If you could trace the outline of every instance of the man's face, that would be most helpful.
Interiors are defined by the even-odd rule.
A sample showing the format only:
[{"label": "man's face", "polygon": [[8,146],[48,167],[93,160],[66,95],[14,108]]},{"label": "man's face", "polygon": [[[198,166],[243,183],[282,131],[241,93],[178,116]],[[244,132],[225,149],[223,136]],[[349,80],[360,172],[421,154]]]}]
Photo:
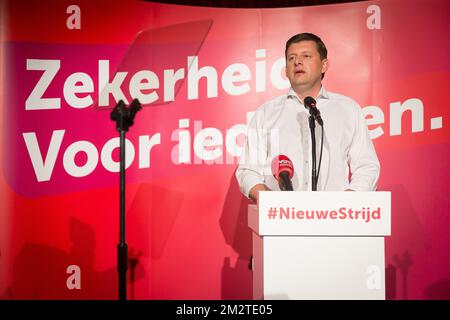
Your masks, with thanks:
[{"label": "man's face", "polygon": [[315,41],[305,40],[290,45],[287,51],[286,71],[286,75],[290,82],[294,90],[308,90],[315,87],[316,85],[320,85],[321,81],[322,75],[328,68],[328,59],[321,60],[320,56]]}]

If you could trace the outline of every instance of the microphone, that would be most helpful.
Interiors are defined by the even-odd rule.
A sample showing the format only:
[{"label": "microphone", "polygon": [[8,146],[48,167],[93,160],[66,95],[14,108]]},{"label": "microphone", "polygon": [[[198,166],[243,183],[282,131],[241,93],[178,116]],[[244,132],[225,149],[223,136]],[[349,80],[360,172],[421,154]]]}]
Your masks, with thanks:
[{"label": "microphone", "polygon": [[320,112],[316,106],[316,102],[315,99],[309,96],[307,96],[304,100],[304,104],[306,108],[308,108],[311,115],[319,124],[319,125],[323,126],[323,121],[321,117]]},{"label": "microphone", "polygon": [[277,180],[279,184],[279,186],[282,191],[293,191],[293,188],[291,180],[294,174],[294,169],[293,164],[287,156],[284,155],[280,155],[275,157],[272,161],[271,168],[272,166],[272,172],[274,176]]}]

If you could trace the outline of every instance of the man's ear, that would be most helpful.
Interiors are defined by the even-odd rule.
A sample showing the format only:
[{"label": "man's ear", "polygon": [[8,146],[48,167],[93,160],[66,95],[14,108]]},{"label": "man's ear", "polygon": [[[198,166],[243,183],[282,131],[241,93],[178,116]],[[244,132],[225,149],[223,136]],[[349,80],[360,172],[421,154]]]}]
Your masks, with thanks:
[{"label": "man's ear", "polygon": [[322,62],[322,68],[321,73],[326,73],[327,69],[328,71],[329,65],[329,60],[327,59],[323,59]]}]

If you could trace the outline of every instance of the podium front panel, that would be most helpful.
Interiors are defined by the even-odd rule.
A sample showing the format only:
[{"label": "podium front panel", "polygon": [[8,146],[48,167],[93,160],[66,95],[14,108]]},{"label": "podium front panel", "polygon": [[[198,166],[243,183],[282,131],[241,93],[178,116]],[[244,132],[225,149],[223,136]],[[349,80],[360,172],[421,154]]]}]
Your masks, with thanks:
[{"label": "podium front panel", "polygon": [[[260,241],[254,243],[254,247],[258,247],[254,253],[255,271],[259,272],[254,275],[254,299],[278,300],[302,299],[311,300],[332,300],[349,299],[362,300],[367,299],[376,300],[385,298],[384,237],[286,237],[266,236],[259,237]],[[261,257],[257,252],[263,253]]]},{"label": "podium front panel", "polygon": [[249,208],[249,226],[260,235],[307,235],[314,236],[321,235],[325,236],[330,235],[335,236],[339,235],[352,236],[385,236],[390,235],[390,227],[391,223],[390,212],[391,197],[390,192],[304,192],[262,191],[259,196],[258,211],[255,206]]}]

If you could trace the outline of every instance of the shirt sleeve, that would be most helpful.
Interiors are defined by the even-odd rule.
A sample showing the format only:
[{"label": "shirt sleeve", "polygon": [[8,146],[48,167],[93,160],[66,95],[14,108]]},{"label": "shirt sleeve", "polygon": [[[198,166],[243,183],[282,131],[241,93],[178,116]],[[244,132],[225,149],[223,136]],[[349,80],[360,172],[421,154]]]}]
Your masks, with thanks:
[{"label": "shirt sleeve", "polygon": [[264,162],[266,157],[267,151],[266,139],[260,124],[262,121],[257,119],[259,115],[258,111],[253,117],[247,129],[247,134],[239,161],[239,165],[236,171],[236,176],[240,190],[248,199],[250,191],[256,184],[264,184]]},{"label": "shirt sleeve", "polygon": [[349,162],[351,175],[349,188],[356,191],[376,191],[378,180],[380,172],[380,164],[373,144],[361,109],[359,105],[357,105],[355,133],[349,151]]}]

